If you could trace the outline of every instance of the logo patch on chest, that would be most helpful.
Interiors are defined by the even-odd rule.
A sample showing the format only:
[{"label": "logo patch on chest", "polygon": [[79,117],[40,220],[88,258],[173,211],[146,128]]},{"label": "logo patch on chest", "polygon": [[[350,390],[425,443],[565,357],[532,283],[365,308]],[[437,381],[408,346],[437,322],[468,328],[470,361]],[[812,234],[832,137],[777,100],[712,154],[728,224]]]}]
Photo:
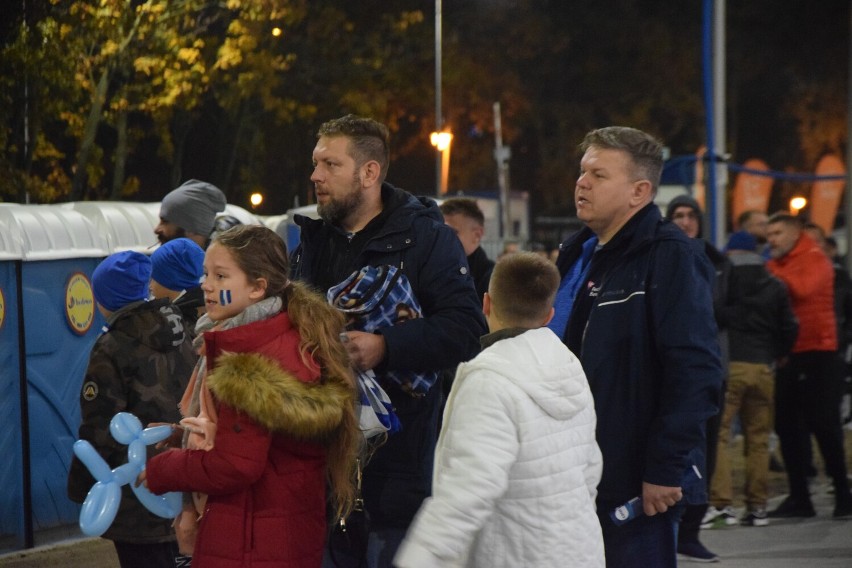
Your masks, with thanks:
[{"label": "logo patch on chest", "polygon": [[82,395],[85,400],[90,402],[96,399],[98,392],[98,385],[93,381],[88,381],[83,385],[82,390]]}]

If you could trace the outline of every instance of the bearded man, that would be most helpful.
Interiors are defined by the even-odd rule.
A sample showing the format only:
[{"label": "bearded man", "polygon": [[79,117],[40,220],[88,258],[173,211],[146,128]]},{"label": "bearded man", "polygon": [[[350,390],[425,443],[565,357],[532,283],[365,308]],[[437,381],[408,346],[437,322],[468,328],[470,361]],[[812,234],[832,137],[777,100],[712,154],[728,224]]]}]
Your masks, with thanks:
[{"label": "bearded man", "polygon": [[311,178],[315,188],[320,220],[297,215],[294,220],[301,228],[301,242],[293,254],[292,276],[315,286],[323,293],[364,267],[395,266],[401,278],[407,278],[424,316],[397,322],[372,332],[347,331],[344,339],[353,367],[362,371],[373,370],[391,400],[403,428],[377,449],[364,469],[362,490],[365,508],[371,519],[364,558],[347,558],[346,550],[332,550],[328,566],[358,565],[364,559],[368,566],[389,566],[397,548],[422,501],[430,494],[441,397],[440,380],[414,391],[387,378],[412,373],[437,376],[439,372],[472,358],[479,352],[479,337],[488,331],[461,243],[452,229],[446,225],[435,201],[416,197],[384,181],[389,163],[389,135],[386,126],[371,119],[348,115],[321,125],[313,155],[314,168]]}]

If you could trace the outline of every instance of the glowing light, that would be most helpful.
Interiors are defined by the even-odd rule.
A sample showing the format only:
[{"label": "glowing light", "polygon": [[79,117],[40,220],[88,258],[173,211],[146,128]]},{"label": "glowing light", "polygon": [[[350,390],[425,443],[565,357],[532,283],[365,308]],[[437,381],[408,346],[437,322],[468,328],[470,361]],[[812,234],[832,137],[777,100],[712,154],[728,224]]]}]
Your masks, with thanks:
[{"label": "glowing light", "polygon": [[263,195],[260,193],[256,192],[251,194],[250,199],[251,206],[257,208],[263,201]]},{"label": "glowing light", "polygon": [[430,136],[430,140],[432,145],[436,147],[441,152],[445,151],[449,148],[453,138],[453,134],[448,131],[444,131],[440,132],[432,132]]},{"label": "glowing light", "polygon": [[436,147],[440,154],[441,159],[440,164],[440,177],[438,181],[438,189],[439,195],[447,194],[448,188],[448,177],[449,171],[450,149],[453,135],[449,130],[439,132],[432,132],[430,138],[431,144]]},{"label": "glowing light", "polygon": [[791,214],[797,215],[801,209],[803,209],[807,204],[807,199],[800,196],[796,196],[791,199],[789,203]]},{"label": "glowing light", "polygon": [[274,37],[279,37],[281,36],[283,32],[281,28],[279,27],[274,27],[271,32]]}]

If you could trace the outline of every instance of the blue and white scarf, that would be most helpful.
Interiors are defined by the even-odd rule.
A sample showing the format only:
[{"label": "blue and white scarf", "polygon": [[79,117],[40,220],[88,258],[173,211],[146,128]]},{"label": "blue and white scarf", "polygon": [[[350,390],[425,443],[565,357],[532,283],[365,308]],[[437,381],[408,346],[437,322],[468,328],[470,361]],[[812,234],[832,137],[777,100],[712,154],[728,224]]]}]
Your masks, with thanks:
[{"label": "blue and white scarf", "polygon": [[[327,297],[330,304],[344,313],[348,319],[347,329],[368,332],[399,324],[405,321],[422,317],[422,310],[405,275],[397,267],[390,265],[366,266],[352,274],[342,282],[328,290]],[[359,373],[359,385],[371,393],[367,398],[376,398],[381,401],[383,406],[390,407],[389,399],[379,383],[383,382],[387,386],[391,383],[415,398],[424,396],[437,380],[438,372],[421,373],[398,371],[391,371],[378,376],[371,370]],[[376,412],[382,422],[386,417],[380,412]],[[397,420],[392,415],[389,420]]]}]

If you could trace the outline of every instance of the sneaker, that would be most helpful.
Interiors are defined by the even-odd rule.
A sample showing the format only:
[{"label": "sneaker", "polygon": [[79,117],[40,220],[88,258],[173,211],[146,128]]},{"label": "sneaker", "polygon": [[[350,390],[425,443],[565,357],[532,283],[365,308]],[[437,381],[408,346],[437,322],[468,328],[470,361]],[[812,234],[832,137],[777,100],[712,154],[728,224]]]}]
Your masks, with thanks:
[{"label": "sneaker", "polygon": [[740,524],[743,526],[761,527],[766,526],[770,523],[765,508],[761,508],[750,511],[741,519]]},{"label": "sneaker", "polygon": [[738,524],[737,516],[733,508],[730,505],[718,510],[715,506],[710,506],[705,514],[700,526],[702,529],[721,528]]},{"label": "sneaker", "polygon": [[677,549],[678,556],[682,559],[688,561],[704,563],[710,563],[719,562],[718,556],[707,549],[697,540],[692,542],[679,543]]},{"label": "sneaker", "polygon": [[767,513],[768,518],[809,518],[817,515],[810,500],[804,501],[800,501],[787,497],[776,509]]}]

